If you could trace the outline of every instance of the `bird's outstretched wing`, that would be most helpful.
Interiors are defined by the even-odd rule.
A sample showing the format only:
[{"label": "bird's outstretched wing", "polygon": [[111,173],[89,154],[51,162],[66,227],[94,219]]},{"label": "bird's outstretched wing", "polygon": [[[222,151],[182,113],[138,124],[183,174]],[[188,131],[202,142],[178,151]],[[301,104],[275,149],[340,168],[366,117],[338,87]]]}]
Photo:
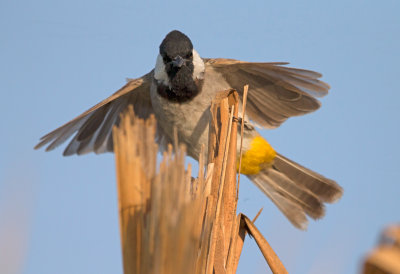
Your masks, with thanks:
[{"label": "bird's outstretched wing", "polygon": [[153,112],[150,96],[150,87],[153,76],[153,71],[140,78],[132,79],[124,86],[109,97],[62,126],[49,133],[41,138],[39,143],[34,147],[37,149],[43,146],[47,145],[46,151],[50,151],[64,142],[70,137],[75,134],[75,135],[66,148],[63,155],[84,154],[89,152],[102,153],[108,151],[113,151],[112,130],[113,125],[119,124],[120,118],[120,113],[124,111],[129,105],[133,105],[134,110],[136,115],[141,118],[148,118]]},{"label": "bird's outstretched wing", "polygon": [[285,67],[286,63],[259,63],[245,62],[232,59],[219,59],[204,59],[206,66],[210,66],[216,71],[222,74],[228,83],[242,95],[243,86],[249,84],[250,88],[248,96],[247,107],[246,111],[250,119],[260,126],[267,128],[274,128],[278,126],[290,117],[302,115],[317,110],[320,106],[320,102],[314,97],[321,97],[327,94],[329,89],[329,85],[319,80],[322,75],[319,73],[307,70]]}]

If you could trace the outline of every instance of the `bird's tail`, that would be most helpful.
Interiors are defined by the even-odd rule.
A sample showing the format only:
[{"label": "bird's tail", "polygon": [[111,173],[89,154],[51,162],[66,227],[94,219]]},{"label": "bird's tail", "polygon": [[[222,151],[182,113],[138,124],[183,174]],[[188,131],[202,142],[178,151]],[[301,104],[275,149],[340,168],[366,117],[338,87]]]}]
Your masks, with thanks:
[{"label": "bird's tail", "polygon": [[323,217],[325,213],[324,203],[331,203],[335,202],[342,196],[343,190],[337,183],[292,161],[277,153],[272,164],[264,167],[257,174],[247,175],[275,204],[290,221],[295,227],[305,230],[308,223],[306,216],[307,215],[313,219],[318,219]]}]

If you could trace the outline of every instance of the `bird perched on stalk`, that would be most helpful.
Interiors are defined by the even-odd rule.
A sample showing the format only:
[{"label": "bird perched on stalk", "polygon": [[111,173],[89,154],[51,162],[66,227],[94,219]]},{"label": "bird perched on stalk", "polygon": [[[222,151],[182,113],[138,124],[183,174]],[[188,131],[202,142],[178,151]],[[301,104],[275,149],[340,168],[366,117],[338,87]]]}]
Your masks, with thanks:
[{"label": "bird perched on stalk", "polygon": [[248,83],[251,89],[248,95],[243,138],[243,155],[241,173],[246,175],[254,183],[270,198],[295,227],[302,229],[307,227],[307,215],[315,220],[324,216],[324,203],[336,202],[342,195],[342,189],[337,183],[290,160],[275,151],[271,146],[255,129],[255,125],[264,128],[276,128],[289,117],[302,115],[317,110],[321,105],[315,97],[321,97],[327,94],[330,86],[319,80],[321,74],[307,70],[286,67],[286,63],[275,63],[247,62],[223,58],[209,59],[200,57],[189,38],[180,31],[174,30],[167,34],[160,45],[155,68],[140,78],[129,80],[127,84],[112,95],[64,125],[42,137],[36,149],[47,145],[46,151],[52,150],[73,136],[64,152],[65,156],[76,154],[80,155],[91,152],[101,153],[113,150],[112,127],[120,123],[120,114],[132,105],[137,116],[147,118],[153,113],[157,119],[157,141],[162,149],[173,140],[174,132],[173,127],[177,130],[179,140],[185,144],[189,155],[198,160],[202,144],[207,145],[211,102],[217,92],[231,88],[236,89],[242,99],[242,87]]}]

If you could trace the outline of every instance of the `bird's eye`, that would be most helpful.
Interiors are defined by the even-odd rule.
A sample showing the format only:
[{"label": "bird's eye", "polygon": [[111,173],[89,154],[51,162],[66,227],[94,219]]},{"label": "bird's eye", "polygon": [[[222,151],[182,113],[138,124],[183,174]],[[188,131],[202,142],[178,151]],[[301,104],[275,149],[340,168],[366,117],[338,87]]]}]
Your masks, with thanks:
[{"label": "bird's eye", "polygon": [[171,58],[167,57],[169,56],[164,56],[163,59],[165,63],[167,63],[171,61]]},{"label": "bird's eye", "polygon": [[187,54],[186,57],[187,58],[191,58],[193,55],[193,53],[191,52]]}]

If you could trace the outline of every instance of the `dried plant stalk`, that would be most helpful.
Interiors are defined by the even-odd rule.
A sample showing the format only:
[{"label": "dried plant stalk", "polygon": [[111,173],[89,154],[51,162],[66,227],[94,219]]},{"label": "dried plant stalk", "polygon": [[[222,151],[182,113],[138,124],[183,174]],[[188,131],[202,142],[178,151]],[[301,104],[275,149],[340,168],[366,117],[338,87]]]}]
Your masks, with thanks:
[{"label": "dried plant stalk", "polygon": [[247,217],[243,215],[242,216],[244,217],[242,217],[246,225],[248,232],[252,235],[261,251],[268,264],[270,268],[273,273],[288,273],[287,271],[280,260],[267,241],[262,235],[260,232],[251,220]]},{"label": "dried plant stalk", "polygon": [[[179,147],[173,156],[172,145],[164,154],[158,172],[156,172],[156,158],[158,149],[154,142],[156,122],[153,116],[147,122],[134,117],[133,110],[129,109],[122,117],[120,127],[113,129],[114,147],[116,161],[118,188],[121,236],[124,269],[124,273],[196,273],[196,269],[205,269],[205,261],[199,260],[199,248],[202,238],[202,213],[206,207],[205,202],[206,180],[199,181],[196,191],[192,188],[190,167],[185,171],[185,147]],[[208,230],[207,225],[203,225]]]},{"label": "dried plant stalk", "polygon": [[[268,257],[272,250],[253,224],[245,215],[236,213],[238,191],[236,181],[237,157],[237,122],[239,97],[236,91],[228,90],[218,94],[211,107],[211,114],[207,172],[204,175],[204,147],[200,155],[198,178],[193,180],[191,176],[191,166],[185,171],[185,146],[179,146],[176,137],[174,143],[174,150],[171,144],[165,152],[157,172],[156,166],[157,146],[154,141],[156,128],[156,122],[154,117],[144,121],[135,117],[132,107],[122,115],[120,126],[113,129],[114,150],[116,161],[121,237],[124,273],[198,273],[235,273],[237,268],[246,233],[249,232],[253,235],[274,273],[287,273],[275,254],[272,265]],[[281,267],[274,267],[280,263]]]},{"label": "dried plant stalk", "polygon": [[373,250],[366,256],[362,272],[364,274],[389,273],[400,273],[400,225],[391,225],[386,228],[382,233],[379,246]]},{"label": "dried plant stalk", "polygon": [[207,273],[225,273],[227,268],[227,261],[232,232],[236,218],[236,165],[237,121],[232,119],[233,115],[237,117],[239,100],[237,92],[233,90],[228,90],[218,94],[212,103],[211,110],[212,117],[210,122],[209,139],[208,162],[214,163],[214,172],[212,180],[211,193],[211,198],[215,208],[211,212],[215,212],[211,217],[214,221],[210,242],[209,258],[207,264]]},{"label": "dried plant stalk", "polygon": [[143,142],[150,136],[154,136],[155,126],[155,117],[150,118],[146,123],[142,120],[134,120],[133,109],[129,109],[121,121],[120,128],[113,128],[113,135],[117,174],[118,204],[119,208],[121,241],[124,261],[124,273],[141,273],[141,267],[142,257],[140,241],[142,237],[146,204],[150,196],[149,185],[150,187],[150,179],[153,175],[155,164],[153,156],[157,154],[157,148],[154,144],[149,146]]},{"label": "dried plant stalk", "polygon": [[[243,99],[241,117],[239,117],[243,120],[241,120],[240,137],[240,146],[238,170],[241,170],[242,158],[243,137],[245,120],[245,114],[247,102],[247,97],[248,93],[249,85],[245,85],[244,87],[243,94]],[[237,182],[238,180],[237,187],[237,195],[236,199],[238,199],[239,195],[240,179],[240,172],[238,172],[238,177]]]}]

